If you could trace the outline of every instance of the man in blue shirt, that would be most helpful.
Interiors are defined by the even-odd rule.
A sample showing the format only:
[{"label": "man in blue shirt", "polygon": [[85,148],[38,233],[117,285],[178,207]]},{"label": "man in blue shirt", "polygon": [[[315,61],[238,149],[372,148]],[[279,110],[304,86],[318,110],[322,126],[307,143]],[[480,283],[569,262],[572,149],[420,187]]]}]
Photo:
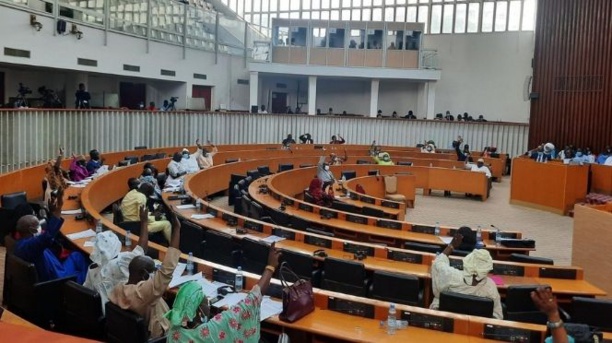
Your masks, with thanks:
[{"label": "man in blue shirt", "polygon": [[96,149],[94,149],[89,152],[90,158],[86,165],[86,168],[90,176],[96,173],[98,169],[102,166],[103,162],[103,160],[101,159],[99,151]]},{"label": "man in blue shirt", "polygon": [[15,243],[13,254],[27,262],[34,264],[37,270],[39,282],[47,281],[70,276],[76,276],[76,280],[80,285],[84,282],[88,266],[88,262],[84,256],[78,252],[72,252],[66,257],[61,260],[54,253],[51,249],[55,241],[55,237],[60,230],[63,223],[61,216],[61,210],[63,203],[63,191],[59,190],[57,197],[52,197],[49,201],[49,210],[51,215],[48,219],[46,228],[43,232],[40,223],[36,217],[32,215],[28,215],[24,216],[18,220],[16,229],[19,237]]},{"label": "man in blue shirt", "polygon": [[612,154],[612,150],[611,146],[606,146],[606,147],[602,153],[597,157],[596,162],[599,164],[604,164],[607,158],[611,156]]},{"label": "man in blue shirt", "polygon": [[588,163],[589,161],[588,156],[584,154],[581,148],[578,148],[575,155],[572,159],[571,161],[575,163],[581,163],[579,164]]}]

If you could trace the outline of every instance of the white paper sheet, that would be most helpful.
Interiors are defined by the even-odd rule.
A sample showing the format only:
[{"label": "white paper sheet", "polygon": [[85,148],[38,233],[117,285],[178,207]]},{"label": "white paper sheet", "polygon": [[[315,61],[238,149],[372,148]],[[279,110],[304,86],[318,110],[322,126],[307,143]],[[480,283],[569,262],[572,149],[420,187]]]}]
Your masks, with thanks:
[{"label": "white paper sheet", "polygon": [[173,278],[173,279],[182,276],[186,268],[186,263],[181,263],[179,262],[176,267],[172,274]]},{"label": "white paper sheet", "polygon": [[221,229],[220,231],[227,234],[232,235],[236,235],[236,229],[228,228],[224,228],[226,229]]},{"label": "white paper sheet", "polygon": [[193,204],[185,204],[181,205],[177,205],[176,208],[181,210],[188,209],[194,209],[197,207]]},{"label": "white paper sheet", "polygon": [[269,296],[264,296],[263,300],[261,304],[260,317],[260,321],[263,321],[268,318],[280,314],[282,311],[282,306],[283,308],[282,302],[273,300]]},{"label": "white paper sheet", "polygon": [[270,244],[274,242],[278,242],[286,239],[284,237],[274,236],[276,235],[271,235],[261,240],[263,242]]},{"label": "white paper sheet", "polygon": [[198,281],[202,279],[202,274],[203,273],[199,272],[197,274],[180,276],[176,278],[173,277],[168,287],[171,288],[176,287],[184,283],[191,281]]},{"label": "white paper sheet", "polygon": [[216,297],[217,295],[217,289],[222,286],[217,285],[213,282],[211,282],[203,278],[202,279],[198,281],[202,287],[203,292],[206,296],[207,298],[211,299]]},{"label": "white paper sheet", "polygon": [[247,294],[248,293],[242,292],[238,293],[231,293],[227,294],[224,298],[214,304],[215,307],[220,308],[226,307],[230,307],[236,304],[242,300],[246,298]]},{"label": "white paper sheet", "polygon": [[81,214],[83,213],[82,209],[78,208],[80,209],[70,210],[65,210],[61,211],[61,214],[64,215],[72,215]]},{"label": "white paper sheet", "polygon": [[91,241],[88,241],[84,242],[84,247],[93,247],[95,244],[95,242],[90,240]]},{"label": "white paper sheet", "polygon": [[446,244],[450,244],[453,238],[454,237],[445,237],[439,236],[440,240]]},{"label": "white paper sheet", "polygon": [[193,219],[200,220],[205,219],[209,219],[214,218],[214,216],[210,214],[206,213],[208,214],[192,214],[191,217]]},{"label": "white paper sheet", "polygon": [[80,184],[76,184],[70,185],[70,187],[77,188],[84,188],[88,185],[84,184],[78,183]]},{"label": "white paper sheet", "polygon": [[93,237],[97,234],[92,229],[88,229],[86,230],[66,235],[66,237],[70,239],[71,240],[75,240],[85,238]]}]

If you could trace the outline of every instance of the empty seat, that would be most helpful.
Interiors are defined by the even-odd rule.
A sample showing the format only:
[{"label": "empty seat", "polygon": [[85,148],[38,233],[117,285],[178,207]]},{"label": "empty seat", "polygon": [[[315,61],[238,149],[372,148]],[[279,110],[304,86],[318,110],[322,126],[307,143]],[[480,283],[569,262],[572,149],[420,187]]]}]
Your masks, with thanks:
[{"label": "empty seat", "polygon": [[264,221],[269,222],[276,225],[284,226],[286,227],[290,225],[291,217],[291,215],[289,215],[284,212],[271,208],[266,209],[267,215],[266,217],[262,217],[261,220]]},{"label": "empty seat", "polygon": [[308,280],[311,280],[312,285],[319,288],[321,279],[321,270],[315,267],[314,260],[313,256],[299,253],[288,250],[283,250],[281,257],[282,261],[287,262],[292,271],[301,278]]},{"label": "empty seat", "polygon": [[308,191],[305,191],[304,194],[304,200],[307,202],[312,204],[316,204],[316,202],[314,198],[312,196]]},{"label": "empty seat", "polygon": [[81,285],[73,281],[69,281],[63,284],[62,299],[62,308],[61,331],[73,335],[99,340],[103,340],[104,336],[104,314],[102,310],[100,295],[95,291]]},{"label": "empty seat", "polygon": [[137,156],[127,156],[123,159],[126,161],[129,161],[129,164],[135,164],[139,162],[139,157]]},{"label": "empty seat", "polygon": [[400,161],[396,164],[398,165],[405,166],[412,166],[413,164],[412,162],[404,161]]},{"label": "empty seat", "polygon": [[247,171],[247,176],[249,176],[254,180],[258,179],[260,176],[260,174],[258,170],[256,169],[252,170]]},{"label": "empty seat", "polygon": [[122,160],[124,161],[119,161],[117,164],[118,167],[124,167],[129,165],[130,163],[130,161],[128,160]]},{"label": "empty seat", "polygon": [[279,164],[278,168],[278,172],[281,172],[294,169],[294,165],[292,164]]},{"label": "empty seat", "polygon": [[324,289],[362,297],[366,295],[369,281],[366,277],[364,264],[359,262],[339,259],[329,257],[324,260],[324,267],[323,278],[321,286]]},{"label": "empty seat", "polygon": [[432,253],[437,253],[443,250],[444,249],[440,246],[432,244],[419,243],[415,242],[405,242],[404,247],[405,249],[425,252]]},{"label": "empty seat", "polygon": [[239,161],[239,159],[235,158],[229,158],[231,159],[226,159],[225,162],[226,164],[230,163],[234,163]]},{"label": "empty seat", "polygon": [[152,154],[146,154],[142,156],[141,157],[140,161],[147,161],[154,160],[156,157],[156,155]]},{"label": "empty seat", "polygon": [[356,162],[356,164],[371,164],[371,161],[370,160],[366,160],[358,159]]},{"label": "empty seat", "polygon": [[612,331],[612,316],[610,315],[612,312],[612,300],[597,299],[580,297],[572,297],[572,303],[573,313],[571,322],[586,324],[590,326],[595,327],[603,331]]},{"label": "empty seat", "polygon": [[28,204],[26,192],[14,192],[16,193],[3,194],[0,198],[1,205],[3,209],[13,210],[17,208],[17,206],[24,204]]},{"label": "empty seat", "polygon": [[205,239],[201,246],[202,258],[209,261],[232,267],[236,267],[240,254],[239,246],[235,243],[229,235],[211,230],[207,230],[205,233]]},{"label": "empty seat", "polygon": [[269,251],[269,247],[265,244],[258,241],[253,240],[249,238],[245,238],[241,240],[242,254],[241,263],[242,269],[248,272],[259,274],[261,274],[266,267]]},{"label": "empty seat", "polygon": [[299,168],[307,168],[312,167],[315,165],[311,164],[301,164],[300,163]]},{"label": "empty seat", "polygon": [[187,254],[190,252],[192,252],[194,256],[202,258],[201,247],[202,249],[202,243],[204,240],[204,230],[199,226],[189,221],[185,220],[186,221],[182,221],[181,230],[181,234],[179,246],[179,250]]},{"label": "empty seat", "polygon": [[352,170],[341,171],[341,177],[343,177],[347,180],[350,180],[356,177],[356,171]]},{"label": "empty seat", "polygon": [[269,167],[269,166],[265,165],[267,166],[258,166],[257,169],[260,175],[260,176],[264,176],[272,174],[271,173]]},{"label": "empty seat", "polygon": [[420,289],[420,285],[418,277],[411,275],[402,274],[377,270],[373,272],[372,283],[369,292],[369,298],[414,306],[422,306],[422,294]]},{"label": "empty seat", "polygon": [[516,286],[509,286],[506,292],[505,303],[506,310],[505,319],[515,321],[539,324],[546,324],[547,316],[536,307],[531,297],[531,292],[535,290],[538,286],[534,285],[520,285]]},{"label": "empty seat", "polygon": [[374,208],[368,206],[364,206],[363,208],[362,206],[362,214],[368,216],[380,218],[384,218],[385,217],[385,213],[384,211],[380,209]]},{"label": "empty seat", "polygon": [[368,176],[374,176],[379,175],[380,171],[379,173],[379,170],[369,170],[368,172]]},{"label": "empty seat", "polygon": [[535,264],[539,264],[554,265],[554,261],[552,259],[540,257],[532,256],[516,253],[512,253],[510,256],[509,260],[515,262],[526,263]]},{"label": "empty seat", "polygon": [[385,176],[384,178],[385,192],[385,199],[394,200],[392,201],[402,202],[406,203],[406,199],[405,195],[401,194],[398,193],[397,187],[397,183],[398,181],[396,176]]},{"label": "empty seat", "polygon": [[266,213],[262,206],[258,203],[254,201],[251,201],[250,205],[249,217],[250,217],[257,220],[261,219],[262,217],[266,215]]},{"label": "empty seat", "polygon": [[163,152],[158,152],[160,153],[155,154],[155,159],[162,159],[166,157],[167,155],[167,154]]},{"label": "empty seat", "polygon": [[439,310],[462,314],[493,318],[493,309],[494,305],[493,300],[487,298],[451,292],[444,291],[440,293]]},{"label": "empty seat", "polygon": [[106,307],[106,327],[107,341],[111,343],[121,343],[132,342],[136,343],[147,342],[148,338],[148,323],[146,323],[143,317],[131,311],[121,309],[120,307],[110,302],[107,302]]}]

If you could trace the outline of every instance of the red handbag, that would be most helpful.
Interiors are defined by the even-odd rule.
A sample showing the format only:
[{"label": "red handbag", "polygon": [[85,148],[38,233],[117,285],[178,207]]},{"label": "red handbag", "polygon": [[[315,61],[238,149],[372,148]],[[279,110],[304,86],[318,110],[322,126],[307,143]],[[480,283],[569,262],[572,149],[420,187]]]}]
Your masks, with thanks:
[{"label": "red handbag", "polygon": [[[282,321],[292,323],[300,319],[310,313],[314,311],[314,296],[311,282],[307,280],[301,279],[290,269],[286,262],[282,262],[279,273],[281,279],[281,283],[283,287],[283,309],[279,316]],[[285,277],[285,273],[291,275],[296,281],[290,286]]]}]

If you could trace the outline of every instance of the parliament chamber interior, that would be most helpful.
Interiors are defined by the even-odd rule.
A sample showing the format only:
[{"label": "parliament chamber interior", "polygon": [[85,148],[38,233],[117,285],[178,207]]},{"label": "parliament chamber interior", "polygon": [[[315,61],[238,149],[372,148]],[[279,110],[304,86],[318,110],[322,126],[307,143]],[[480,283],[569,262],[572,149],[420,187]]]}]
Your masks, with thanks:
[{"label": "parliament chamber interior", "polygon": [[[612,6],[605,0],[229,0],[79,1],[0,0],[0,28],[16,35],[7,38],[0,61],[0,300],[0,339],[15,342],[549,342],[612,342],[612,260],[605,253],[612,243],[612,78],[608,61],[612,58]],[[53,48],[60,58],[49,57]]]}]

